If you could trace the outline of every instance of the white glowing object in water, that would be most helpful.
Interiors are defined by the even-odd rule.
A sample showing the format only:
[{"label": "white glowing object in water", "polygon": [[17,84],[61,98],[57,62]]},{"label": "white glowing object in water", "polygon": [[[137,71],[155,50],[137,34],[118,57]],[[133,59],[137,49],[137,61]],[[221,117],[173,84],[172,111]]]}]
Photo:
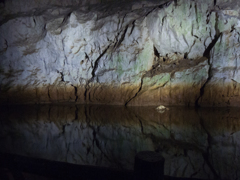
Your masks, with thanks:
[{"label": "white glowing object in water", "polygon": [[158,110],[165,110],[167,108],[165,106],[161,105],[156,108]]},{"label": "white glowing object in water", "polygon": [[164,110],[169,110],[169,109],[162,105],[161,105],[156,108],[158,112],[163,113],[166,111]]}]

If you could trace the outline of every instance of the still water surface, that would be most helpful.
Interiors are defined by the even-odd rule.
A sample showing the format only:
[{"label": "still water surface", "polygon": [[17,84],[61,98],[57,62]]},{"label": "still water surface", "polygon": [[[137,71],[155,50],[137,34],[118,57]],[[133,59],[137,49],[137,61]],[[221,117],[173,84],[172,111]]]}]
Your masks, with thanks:
[{"label": "still water surface", "polygon": [[121,169],[133,169],[134,163],[134,158],[137,152],[146,150],[161,152],[165,159],[165,167],[164,171],[165,175],[179,177],[187,177],[209,179],[240,179],[240,108],[198,108],[171,107],[167,111],[160,113],[153,107],[92,106],[74,105],[40,105],[38,106],[21,106],[1,107],[0,112],[0,152],[7,152],[21,155],[77,164],[110,167]]}]

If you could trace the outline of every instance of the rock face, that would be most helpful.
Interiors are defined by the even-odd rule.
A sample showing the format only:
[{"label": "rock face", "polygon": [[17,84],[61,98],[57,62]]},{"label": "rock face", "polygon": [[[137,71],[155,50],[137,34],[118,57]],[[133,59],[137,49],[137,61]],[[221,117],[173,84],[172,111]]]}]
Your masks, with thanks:
[{"label": "rock face", "polygon": [[158,1],[118,2],[95,4],[100,1],[63,1],[34,1],[27,6],[24,2],[7,0],[1,4],[0,35],[0,103],[47,103],[66,102],[129,105],[189,105],[212,106],[240,106],[240,100],[240,64],[239,55],[240,9],[238,1],[223,1],[196,0]]},{"label": "rock face", "polygon": [[1,118],[0,135],[0,152],[4,152],[52,160],[78,164],[102,166],[123,169],[133,169],[134,165],[134,158],[137,152],[149,150],[161,152],[165,159],[165,167],[164,174],[169,176],[205,179],[222,179],[235,180],[240,178],[239,170],[240,168],[240,112],[238,108],[199,108],[200,109],[181,107],[173,107],[163,113],[159,113],[154,107],[94,106],[87,106],[77,105],[65,106],[42,105],[25,107],[21,105],[13,108],[0,109]]}]

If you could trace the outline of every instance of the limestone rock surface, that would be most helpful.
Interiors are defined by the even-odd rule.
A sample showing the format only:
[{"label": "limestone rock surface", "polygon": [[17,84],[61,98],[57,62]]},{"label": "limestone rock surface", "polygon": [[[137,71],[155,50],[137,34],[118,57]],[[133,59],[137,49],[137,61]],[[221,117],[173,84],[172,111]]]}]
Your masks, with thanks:
[{"label": "limestone rock surface", "polygon": [[7,0],[1,3],[0,35],[0,103],[55,103],[64,102],[131,105],[167,105],[240,106],[239,51],[240,15],[239,3],[237,0],[229,2],[223,1],[193,0],[161,1],[141,1],[98,3],[101,1],[26,1],[15,1]]}]

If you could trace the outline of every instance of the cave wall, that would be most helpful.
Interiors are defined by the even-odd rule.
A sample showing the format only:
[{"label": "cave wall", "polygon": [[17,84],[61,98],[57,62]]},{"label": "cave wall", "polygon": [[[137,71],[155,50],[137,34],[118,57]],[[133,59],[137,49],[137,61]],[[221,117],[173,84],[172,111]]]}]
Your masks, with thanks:
[{"label": "cave wall", "polygon": [[9,1],[1,2],[0,37],[0,103],[53,103],[66,102],[129,105],[157,105],[162,104],[166,105],[217,106],[240,106],[239,38],[240,26],[239,1],[209,1],[205,0],[149,1],[112,2],[98,1],[42,1]]}]

